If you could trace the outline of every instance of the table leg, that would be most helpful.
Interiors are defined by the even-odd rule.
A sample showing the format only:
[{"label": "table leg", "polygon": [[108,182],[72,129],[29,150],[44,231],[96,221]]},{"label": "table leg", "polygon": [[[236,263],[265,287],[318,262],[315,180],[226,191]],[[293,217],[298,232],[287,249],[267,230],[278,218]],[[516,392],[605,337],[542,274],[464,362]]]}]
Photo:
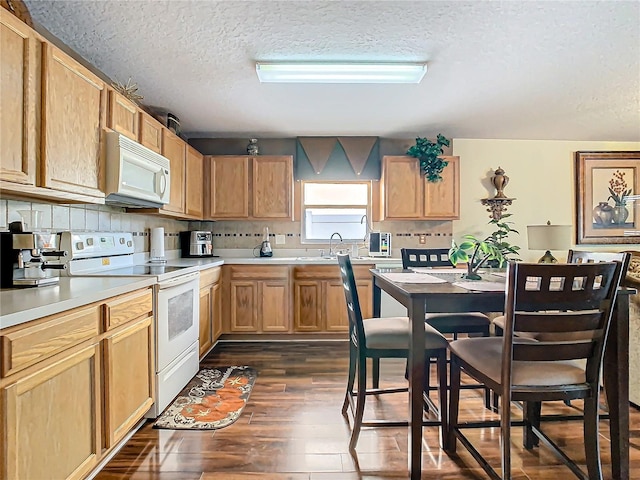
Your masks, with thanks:
[{"label": "table leg", "polygon": [[629,476],[629,351],[628,337],[629,333],[629,294],[618,294],[616,304],[604,354],[604,365],[603,370],[604,385],[609,409],[610,427],[612,476],[613,480],[628,480]]},{"label": "table leg", "polygon": [[425,307],[424,299],[412,299],[408,310],[410,321],[409,380],[409,416],[410,420],[409,437],[409,461],[410,479],[417,480],[421,479],[422,435],[423,395],[425,354],[424,350],[425,334],[424,329]]}]

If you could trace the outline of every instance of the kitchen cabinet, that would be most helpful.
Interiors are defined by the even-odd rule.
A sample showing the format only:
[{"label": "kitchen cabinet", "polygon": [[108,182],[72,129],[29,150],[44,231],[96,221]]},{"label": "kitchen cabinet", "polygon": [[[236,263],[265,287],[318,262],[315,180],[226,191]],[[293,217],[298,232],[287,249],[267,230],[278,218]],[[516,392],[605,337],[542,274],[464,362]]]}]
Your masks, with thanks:
[{"label": "kitchen cabinet", "polygon": [[[340,272],[336,265],[305,265],[293,267],[294,327],[294,332],[339,332],[348,331],[348,319],[344,294]],[[373,281],[369,269],[375,267],[372,265],[353,265],[354,272],[363,318],[370,318],[372,314]]]},{"label": "kitchen cabinet", "polygon": [[449,156],[444,157],[449,163],[442,173],[442,181],[434,183],[426,181],[420,170],[419,163],[416,158],[407,156],[384,156],[383,160],[381,186],[382,191],[381,195],[383,220],[450,220],[459,218],[460,176],[460,162],[459,157]]},{"label": "kitchen cabinet", "polygon": [[39,144],[37,136],[36,119],[38,107],[38,66],[37,57],[39,45],[35,32],[5,9],[0,9],[0,82],[2,86],[0,93],[0,137],[2,141],[2,154],[0,158],[0,181],[36,186],[36,151]]},{"label": "kitchen cabinet", "polygon": [[109,110],[107,123],[107,127],[122,134],[135,141],[138,141],[139,133],[139,111],[136,105],[121,94],[113,90],[109,90]]},{"label": "kitchen cabinet", "polygon": [[203,219],[203,199],[204,173],[203,155],[187,144],[186,149],[185,192],[184,190],[185,200],[185,213],[187,216]]},{"label": "kitchen cabinet", "polygon": [[162,133],[164,129],[160,123],[152,117],[141,111],[139,113],[139,143],[157,153],[162,154]]},{"label": "kitchen cabinet", "polygon": [[167,129],[163,129],[162,153],[170,162],[170,202],[162,207],[161,210],[180,215],[184,214],[185,210],[185,172],[186,150],[185,144],[182,140]]},{"label": "kitchen cabinet", "polygon": [[99,323],[99,309],[92,305],[0,331],[0,340],[7,355],[2,358],[2,378],[0,382],[0,427],[5,439],[0,449],[0,478],[13,479],[49,478],[74,479],[82,478],[96,466],[101,454],[101,373],[100,350],[97,334]]},{"label": "kitchen cabinet", "polygon": [[208,180],[206,217],[212,219],[293,219],[293,156],[261,156],[257,157],[239,156],[206,156],[205,160],[207,165]]},{"label": "kitchen cabinet", "polygon": [[0,357],[0,427],[5,439],[0,445],[0,479],[34,479],[39,478],[84,479],[145,414],[153,402],[155,361],[154,337],[153,292],[150,287],[139,290],[22,324],[0,330],[0,343],[3,353]]},{"label": "kitchen cabinet", "polygon": [[154,400],[154,384],[155,374],[153,308],[153,294],[151,288],[112,298],[104,304],[104,322],[106,335],[103,341],[104,361],[104,447],[109,448],[114,446],[128,433],[150,408]]},{"label": "kitchen cabinet", "polygon": [[290,331],[290,299],[289,266],[252,266],[230,265],[224,267],[223,287],[227,290],[224,296],[229,300],[224,303],[223,322],[223,332],[228,333],[285,333]]},{"label": "kitchen cabinet", "polygon": [[101,198],[104,202],[101,138],[102,127],[105,123],[105,83],[86,68],[54,46],[48,43],[43,43],[43,73],[42,92],[43,100],[42,123],[42,165],[43,187]]},{"label": "kitchen cabinet", "polygon": [[201,360],[211,349],[221,334],[222,327],[221,324],[222,320],[221,307],[221,291],[220,287],[221,267],[215,267],[200,271],[200,304],[199,339],[199,352]]}]

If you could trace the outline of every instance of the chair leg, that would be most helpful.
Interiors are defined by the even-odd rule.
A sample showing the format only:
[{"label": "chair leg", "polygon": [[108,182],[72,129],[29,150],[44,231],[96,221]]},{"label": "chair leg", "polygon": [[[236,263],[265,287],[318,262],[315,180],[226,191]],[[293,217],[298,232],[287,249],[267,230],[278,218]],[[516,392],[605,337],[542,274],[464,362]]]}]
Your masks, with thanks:
[{"label": "chair leg", "polygon": [[502,407],[500,413],[500,425],[501,455],[502,480],[511,480],[511,468],[510,445],[511,432],[510,397],[510,391],[505,392],[509,387],[503,388],[502,397],[503,398]]},{"label": "chair leg", "polygon": [[349,446],[349,450],[354,450],[358,441],[359,435],[361,429],[364,411],[366,395],[366,358],[363,357],[358,353],[357,371],[358,369],[357,378],[356,410],[354,413],[353,427],[352,429]]},{"label": "chair leg", "polygon": [[[446,451],[448,446],[449,438],[449,433],[447,403],[447,356],[446,351],[438,355],[436,361],[438,381],[439,407],[441,442],[441,447]],[[425,360],[426,365],[430,365],[430,359]]]},{"label": "chair leg", "polygon": [[450,364],[450,388],[449,411],[447,440],[444,447],[447,452],[452,453],[456,453],[456,445],[457,443],[454,431],[458,424],[458,417],[461,374],[460,366],[456,361],[455,355],[451,355]]},{"label": "chair leg", "polygon": [[589,480],[602,480],[602,470],[599,449],[598,420],[598,393],[591,398],[585,399],[584,404],[584,427],[585,449],[585,456],[587,465]]},{"label": "chair leg", "polygon": [[352,343],[350,343],[349,354],[349,363],[348,378],[345,396],[342,408],[342,414],[346,415],[350,403],[350,399],[353,395],[353,388],[355,379],[356,367],[357,356],[357,352],[355,348]]},{"label": "chair leg", "polygon": [[526,449],[531,449],[534,447],[539,445],[539,439],[533,432],[532,427],[535,427],[539,429],[540,425],[541,409],[541,402],[536,402],[531,401],[527,402],[524,402],[524,409],[523,414],[524,420],[523,443],[523,447]]},{"label": "chair leg", "polygon": [[380,368],[380,359],[378,358],[372,358],[372,387],[375,389],[379,388]]}]

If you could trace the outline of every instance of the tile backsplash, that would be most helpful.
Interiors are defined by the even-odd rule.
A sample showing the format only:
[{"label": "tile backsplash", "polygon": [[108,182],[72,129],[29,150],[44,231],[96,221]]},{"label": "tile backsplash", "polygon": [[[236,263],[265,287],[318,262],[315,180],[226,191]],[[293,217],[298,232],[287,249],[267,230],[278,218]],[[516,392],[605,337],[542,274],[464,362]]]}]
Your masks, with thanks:
[{"label": "tile backsplash", "polygon": [[[35,210],[43,212],[39,230],[55,232],[65,230],[92,231],[116,231],[133,232],[136,253],[149,252],[150,228],[163,227],[165,231],[165,250],[179,250],[179,232],[187,230],[211,230],[214,235],[214,248],[227,249],[250,249],[259,245],[262,240],[264,226],[268,227],[273,250],[277,253],[277,249],[305,249],[311,252],[328,247],[328,245],[312,244],[302,244],[301,239],[301,222],[275,221],[219,221],[213,222],[183,221],[151,215],[131,213],[120,207],[75,204],[65,205],[0,199],[0,230],[7,230],[10,222],[21,220],[18,210]],[[392,246],[393,256],[400,256],[399,249],[403,247],[425,247],[442,248],[451,246],[452,221],[399,221],[395,222],[374,222],[373,230],[392,232]],[[285,244],[276,244],[275,235],[284,235]],[[419,244],[420,236],[425,236],[426,244]]]}]

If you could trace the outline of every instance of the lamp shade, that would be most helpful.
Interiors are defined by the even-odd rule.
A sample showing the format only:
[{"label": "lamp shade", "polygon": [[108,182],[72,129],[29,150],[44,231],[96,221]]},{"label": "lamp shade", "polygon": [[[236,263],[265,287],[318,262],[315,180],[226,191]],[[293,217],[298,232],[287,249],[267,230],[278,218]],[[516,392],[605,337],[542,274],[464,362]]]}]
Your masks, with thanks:
[{"label": "lamp shade", "polygon": [[527,227],[528,246],[530,250],[563,250],[568,248],[571,243],[571,239],[572,225],[554,225],[548,224],[546,225],[531,225]]}]

